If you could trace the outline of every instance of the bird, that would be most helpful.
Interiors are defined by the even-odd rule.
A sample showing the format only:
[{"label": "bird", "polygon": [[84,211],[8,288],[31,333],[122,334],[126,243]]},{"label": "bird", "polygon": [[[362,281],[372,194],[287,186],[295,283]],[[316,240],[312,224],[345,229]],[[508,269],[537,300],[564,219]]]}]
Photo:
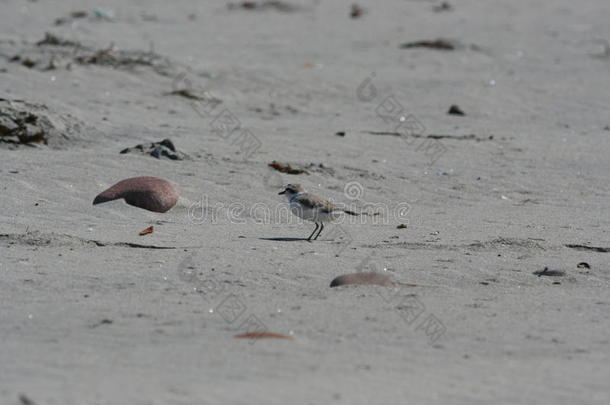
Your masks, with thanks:
[{"label": "bird", "polygon": [[345,213],[349,215],[359,215],[352,211],[339,208],[334,204],[315,195],[309,193],[299,184],[288,184],[283,191],[277,194],[286,196],[289,202],[290,209],[293,214],[305,220],[314,222],[316,226],[314,230],[306,241],[316,240],[320,235],[324,227],[324,222],[329,222],[337,218],[341,213]]}]

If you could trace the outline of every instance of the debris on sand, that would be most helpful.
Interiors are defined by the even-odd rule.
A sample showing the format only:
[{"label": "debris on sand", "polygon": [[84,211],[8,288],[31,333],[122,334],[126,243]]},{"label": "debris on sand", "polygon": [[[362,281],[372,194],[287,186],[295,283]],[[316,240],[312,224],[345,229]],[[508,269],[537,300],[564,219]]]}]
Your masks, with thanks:
[{"label": "debris on sand", "polygon": [[103,319],[96,323],[91,325],[90,328],[93,329],[98,327],[102,325],[109,325],[114,323],[114,321],[110,319],[106,318]]},{"label": "debris on sand", "polygon": [[524,206],[527,204],[538,204],[540,203],[536,200],[527,198],[529,199],[524,199],[515,203],[512,204],[515,206]]},{"label": "debris on sand", "polygon": [[451,4],[445,1],[444,1],[438,5],[434,6],[433,9],[434,12],[441,12],[454,10]]},{"label": "debris on sand", "polygon": [[592,267],[586,262],[581,262],[577,264],[577,268],[582,268],[589,269]]},{"label": "debris on sand", "polygon": [[283,173],[290,174],[294,175],[305,174],[309,175],[309,172],[307,170],[299,168],[293,168],[290,164],[286,164],[275,161],[272,162],[267,165],[272,168]]},{"label": "debris on sand", "polygon": [[201,106],[205,106],[211,110],[215,108],[215,107],[223,102],[220,99],[212,96],[209,92],[203,91],[199,92],[199,91],[196,92],[189,88],[183,88],[181,89],[176,89],[170,92],[165,92],[164,95],[169,96],[175,96],[182,97],[189,100],[192,100],[193,108],[198,108],[199,104],[195,102],[201,102]]},{"label": "debris on sand", "polygon": [[447,139],[450,140],[473,140],[477,142],[490,141],[494,139],[494,135],[480,136],[473,134],[456,135],[446,134],[434,134],[422,135],[413,133],[409,134],[400,132],[388,131],[361,131],[364,133],[372,135],[381,136],[409,137],[414,138],[423,138],[439,140]]},{"label": "debris on sand", "polygon": [[396,285],[396,284],[391,277],[385,274],[373,272],[369,272],[365,273],[355,273],[342,275],[337,277],[330,282],[330,287],[335,287],[339,286],[352,284],[359,285],[376,285],[383,286],[387,287]]},{"label": "debris on sand", "polygon": [[18,63],[29,68],[34,68],[40,71],[45,71],[60,67],[70,70],[74,64],[108,66],[115,68],[133,70],[139,67],[148,67],[158,74],[164,76],[175,76],[178,71],[177,65],[152,51],[130,50],[120,50],[111,45],[105,48],[99,49],[86,46],[77,41],[62,38],[54,34],[46,33],[44,38],[34,43],[9,43],[0,48],[0,57],[6,58],[9,62]]},{"label": "debris on sand", "polygon": [[355,19],[360,17],[365,13],[365,9],[360,6],[356,4],[352,4],[350,11],[350,18]]},{"label": "debris on sand", "polygon": [[433,40],[423,40],[404,43],[399,47],[403,49],[418,48],[427,48],[441,50],[455,50],[459,46],[457,42],[447,39],[440,38]]},{"label": "debris on sand", "polygon": [[592,251],[602,253],[610,253],[610,247],[600,247],[592,246],[577,244],[566,244],[565,246],[576,250],[587,251]]},{"label": "debris on sand", "polygon": [[163,213],[172,208],[178,200],[179,196],[178,192],[172,183],[164,179],[153,177],[136,177],[123,180],[104,191],[95,197],[93,204],[94,205],[123,198],[127,204],[150,211]]},{"label": "debris on sand", "polygon": [[173,143],[170,139],[164,139],[164,140],[157,142],[143,144],[139,144],[133,147],[127,148],[120,151],[121,154],[132,153],[137,153],[149,155],[158,159],[165,158],[172,160],[182,160],[190,158],[186,153],[181,152],[176,149]]},{"label": "debris on sand", "polygon": [[75,62],[84,65],[95,65],[129,68],[133,68],[137,66],[146,66],[151,67],[158,73],[165,76],[169,76],[170,64],[168,60],[150,51],[132,51],[116,50],[112,44],[111,46],[93,51],[89,50],[83,55],[78,56],[74,58]]},{"label": "debris on sand", "polygon": [[114,20],[114,14],[112,10],[101,9],[99,8],[94,8],[92,11],[93,16],[97,19],[100,20],[108,21],[109,22],[113,22]]},{"label": "debris on sand", "polygon": [[278,333],[270,332],[247,332],[241,334],[235,335],[234,338],[243,339],[259,339],[263,338],[280,339],[293,339],[293,336]]},{"label": "debris on sand", "polygon": [[53,34],[46,32],[44,38],[36,43],[37,46],[43,46],[47,45],[58,46],[65,46],[76,47],[81,46],[79,42],[63,39]]},{"label": "debris on sand", "polygon": [[407,225],[403,223],[404,224],[400,224],[395,228],[400,229],[406,229],[407,227]]},{"label": "debris on sand", "polygon": [[250,108],[250,112],[251,111],[261,114],[261,118],[268,120],[273,119],[278,116],[282,115],[283,112],[287,112],[293,114],[297,114],[299,111],[295,108],[289,105],[277,107],[274,103],[270,103],[268,108],[256,107]]},{"label": "debris on sand", "polygon": [[543,276],[556,277],[560,277],[565,276],[566,272],[561,270],[552,270],[547,267],[546,267],[542,270],[541,270],[533,272],[533,274],[538,276],[539,277]]},{"label": "debris on sand", "polygon": [[169,92],[165,93],[165,95],[172,95],[179,96],[190,99],[195,100],[203,100],[203,98],[194,94],[191,90],[187,89],[179,89],[181,90],[176,90]]},{"label": "debris on sand", "polygon": [[20,394],[19,397],[19,404],[22,405],[35,405],[35,402],[29,398],[29,397],[24,394]]},{"label": "debris on sand", "polygon": [[88,16],[88,12],[86,11],[74,11],[70,13],[67,15],[69,16],[57,18],[54,23],[58,26],[73,22],[75,20],[84,18]]},{"label": "debris on sand", "polygon": [[335,176],[335,170],[331,167],[327,166],[322,163],[317,163],[317,164],[312,162],[306,165],[299,165],[298,168],[306,170],[307,172],[311,172],[323,174],[331,176]]},{"label": "debris on sand", "polygon": [[455,105],[451,105],[447,113],[447,114],[452,115],[465,116],[465,114],[463,111],[459,106],[454,104]]},{"label": "debris on sand", "polygon": [[0,98],[0,143],[4,143],[16,145],[27,145],[42,144],[57,147],[76,137],[82,131],[84,124],[68,114],[60,114],[53,111],[44,105],[31,103],[21,100],[10,100]]},{"label": "debris on sand", "polygon": [[229,9],[241,9],[262,11],[270,9],[273,9],[280,12],[294,12],[300,10],[297,6],[283,1],[277,0],[268,0],[266,1],[243,1],[237,4],[233,3],[229,3],[228,6]]}]

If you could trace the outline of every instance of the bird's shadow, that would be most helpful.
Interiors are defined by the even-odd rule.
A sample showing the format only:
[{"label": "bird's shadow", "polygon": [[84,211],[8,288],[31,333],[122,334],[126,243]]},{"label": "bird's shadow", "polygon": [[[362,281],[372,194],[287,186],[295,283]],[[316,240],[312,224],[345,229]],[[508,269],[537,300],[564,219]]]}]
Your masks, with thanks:
[{"label": "bird's shadow", "polygon": [[279,241],[289,242],[298,241],[307,241],[307,238],[299,238],[287,237],[283,237],[265,238],[261,237],[260,240]]}]

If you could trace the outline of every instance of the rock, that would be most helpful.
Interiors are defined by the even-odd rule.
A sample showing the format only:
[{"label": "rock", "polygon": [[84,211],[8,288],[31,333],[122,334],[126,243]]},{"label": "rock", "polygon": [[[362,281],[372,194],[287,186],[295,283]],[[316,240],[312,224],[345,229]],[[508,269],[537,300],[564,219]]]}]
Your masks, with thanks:
[{"label": "rock", "polygon": [[30,103],[22,100],[12,100],[0,98],[0,143],[6,143],[16,145],[27,145],[42,144],[60,148],[70,141],[75,141],[85,127],[83,123],[68,114],[60,114],[41,104]]},{"label": "rock", "polygon": [[461,108],[457,105],[451,105],[447,113],[447,114],[452,115],[464,116],[465,114]]},{"label": "rock", "polygon": [[136,177],[123,180],[104,191],[95,197],[93,204],[94,205],[123,198],[127,204],[154,212],[166,212],[174,206],[178,200],[179,195],[173,184],[166,180],[154,177]]},{"label": "rock", "polygon": [[183,160],[188,158],[188,155],[177,150],[170,139],[161,140],[163,141],[144,144],[140,144],[133,147],[124,149],[120,151],[121,154],[132,153],[137,153],[149,155],[158,159],[165,158],[172,160]]}]

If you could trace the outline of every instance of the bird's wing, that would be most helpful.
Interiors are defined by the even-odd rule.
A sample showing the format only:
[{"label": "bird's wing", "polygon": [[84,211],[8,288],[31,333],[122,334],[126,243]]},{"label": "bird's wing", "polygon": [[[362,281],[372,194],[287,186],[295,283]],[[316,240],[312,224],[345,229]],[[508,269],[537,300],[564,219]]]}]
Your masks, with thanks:
[{"label": "bird's wing", "polygon": [[336,208],[334,204],[328,201],[322,199],[318,197],[307,193],[300,194],[295,197],[295,201],[299,202],[304,206],[311,209],[319,209],[323,212],[332,213]]}]

